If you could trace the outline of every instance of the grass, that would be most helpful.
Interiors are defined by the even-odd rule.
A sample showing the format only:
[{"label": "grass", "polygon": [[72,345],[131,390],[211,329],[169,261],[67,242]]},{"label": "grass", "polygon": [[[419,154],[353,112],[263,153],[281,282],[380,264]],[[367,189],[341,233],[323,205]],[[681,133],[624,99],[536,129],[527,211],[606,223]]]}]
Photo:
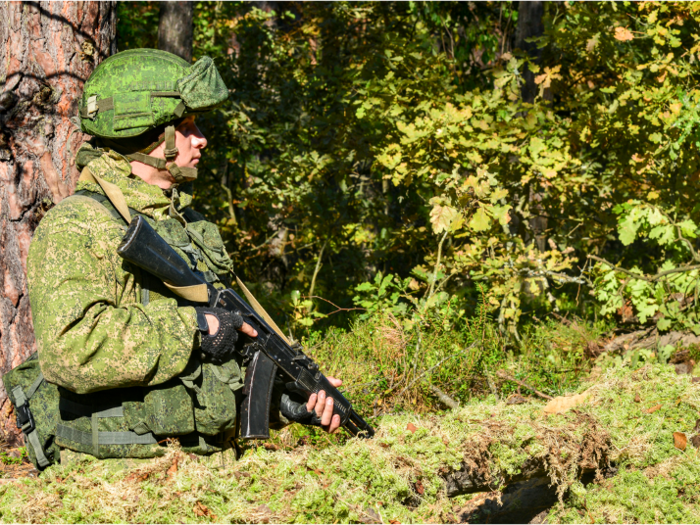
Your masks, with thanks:
[{"label": "grass", "polygon": [[[51,467],[39,477],[8,481],[0,485],[0,519],[4,522],[60,523],[251,522],[451,522],[457,518],[456,510],[472,496],[448,497],[446,480],[456,471],[477,473],[495,490],[521,472],[526,461],[542,463],[561,500],[548,515],[549,522],[700,522],[700,508],[697,503],[698,451],[689,443],[684,451],[674,447],[674,431],[693,437],[700,407],[700,385],[676,374],[673,366],[651,362],[631,368],[629,362],[599,361],[592,367],[581,358],[594,327],[533,328],[523,334],[524,348],[498,355],[489,351],[460,357],[461,367],[448,361],[448,372],[464,382],[477,372],[479,362],[492,372],[502,369],[552,394],[587,393],[586,402],[562,414],[545,414],[545,401],[521,391],[527,403],[509,405],[507,396],[516,386],[493,377],[492,386],[476,381],[467,390],[448,389],[463,404],[457,411],[437,412],[435,400],[423,385],[400,396],[386,393],[382,406],[375,403],[380,389],[376,385],[360,386],[366,378],[410,382],[411,357],[371,361],[382,348],[408,352],[400,334],[387,336],[386,324],[367,324],[351,334],[336,333],[312,351],[321,363],[343,369],[350,391],[360,392],[361,409],[376,412],[377,437],[369,442],[338,436],[329,437],[294,426],[278,432],[268,447],[249,444],[241,460],[221,465],[220,458],[189,457],[173,445],[166,456],[129,468],[116,468],[113,463],[86,458],[69,465]],[[469,331],[459,339],[423,338],[426,368],[432,359],[439,363],[452,344],[467,345]],[[617,468],[617,475],[584,485],[579,475],[582,468],[601,468],[609,464]],[[577,364],[588,371],[553,374]],[[330,355],[343,356],[331,363]]]},{"label": "grass", "polygon": [[344,389],[362,413],[378,414],[400,411],[424,413],[444,409],[430,388],[432,383],[460,403],[495,393],[506,397],[520,388],[517,383],[505,381],[495,374],[503,369],[512,377],[523,381],[544,393],[555,396],[576,388],[592,367],[587,355],[587,346],[609,328],[605,325],[575,322],[568,325],[551,321],[526,326],[521,333],[522,343],[514,348],[498,331],[495,323],[479,318],[461,320],[458,325],[444,325],[438,320],[427,320],[421,330],[406,330],[399,321],[390,316],[378,316],[368,321],[356,324],[350,332],[331,330],[322,337],[320,333],[312,334],[307,341],[310,352],[327,374],[342,378],[345,382]]}]

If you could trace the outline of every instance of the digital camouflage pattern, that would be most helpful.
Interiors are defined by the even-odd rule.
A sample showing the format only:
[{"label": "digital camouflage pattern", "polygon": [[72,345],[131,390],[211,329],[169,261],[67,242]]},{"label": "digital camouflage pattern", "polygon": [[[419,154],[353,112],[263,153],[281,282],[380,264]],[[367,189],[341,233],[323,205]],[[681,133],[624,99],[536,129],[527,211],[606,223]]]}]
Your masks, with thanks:
[{"label": "digital camouflage pattern", "polygon": [[[141,285],[136,274],[130,272],[116,252],[125,230],[99,203],[89,197],[73,196],[50,210],[37,229],[29,251],[27,266],[30,300],[41,366],[47,380],[78,393],[85,393],[108,389],[161,384],[184,371],[198,336],[194,307],[179,307],[176,298],[154,301],[145,306],[141,302]],[[94,173],[120,187],[128,205],[156,222],[166,220],[170,202],[159,188],[136,178],[129,178],[130,164],[114,152],[93,160],[88,166]],[[77,188],[101,193],[101,189],[95,184],[80,182]],[[181,205],[189,204],[189,197],[181,196]]]},{"label": "digital camouflage pattern", "polygon": [[[50,210],[37,229],[28,256],[29,291],[42,371],[48,380],[58,385],[62,400],[82,408],[74,414],[61,408],[56,442],[62,447],[103,458],[124,457],[150,457],[164,453],[159,444],[103,444],[89,438],[104,432],[132,432],[139,435],[178,436],[185,450],[201,453],[223,450],[233,434],[239,391],[243,388],[241,362],[233,360],[218,366],[198,360],[199,335],[194,308],[185,305],[157,280],[128,265],[115,252],[125,232],[125,222],[111,215],[109,202],[102,204],[90,196],[74,195]],[[80,158],[91,158],[86,167],[95,175],[118,186],[131,210],[141,213],[190,266],[203,272],[219,287],[233,267],[216,227],[187,209],[192,197],[174,190],[170,199],[161,189],[131,175],[130,163],[118,153],[94,149],[86,144]],[[105,195],[97,183],[80,181],[76,191]],[[124,408],[120,415],[89,417],[93,413],[116,407]]]},{"label": "digital camouflage pattern", "polygon": [[[84,171],[75,193],[51,210],[37,228],[27,259],[29,291],[41,370],[54,389],[53,403],[58,405],[58,420],[54,429],[47,429],[58,446],[102,458],[123,457],[150,457],[161,454],[163,438],[177,436],[185,450],[203,453],[226,449],[234,432],[239,391],[243,388],[240,356],[220,366],[202,362],[198,350],[200,339],[194,308],[151,275],[122,260],[116,252],[126,230],[126,224],[110,200],[121,192],[131,214],[141,214],[179,255],[216,287],[228,282],[233,266],[216,226],[188,208],[192,198],[174,188],[167,193],[131,174],[130,160],[138,160],[159,169],[168,169],[178,183],[196,177],[196,169],[176,166],[175,121],[187,115],[210,110],[228,97],[228,91],[211,59],[206,56],[191,65],[171,53],[145,49],[119,53],[103,61],[86,82],[80,110],[81,130],[100,139],[83,145],[75,158],[78,167]],[[164,140],[166,161],[148,156],[148,152]],[[155,143],[146,132],[167,124]],[[117,186],[107,196],[102,189],[106,182]]]},{"label": "digital camouflage pattern", "polygon": [[228,98],[228,90],[210,57],[202,57],[192,65],[181,58],[165,51],[150,49],[137,49],[120,52],[104,60],[93,72],[85,84],[80,110],[82,131],[94,136],[114,139],[138,136],[157,126],[187,115],[209,111]]}]

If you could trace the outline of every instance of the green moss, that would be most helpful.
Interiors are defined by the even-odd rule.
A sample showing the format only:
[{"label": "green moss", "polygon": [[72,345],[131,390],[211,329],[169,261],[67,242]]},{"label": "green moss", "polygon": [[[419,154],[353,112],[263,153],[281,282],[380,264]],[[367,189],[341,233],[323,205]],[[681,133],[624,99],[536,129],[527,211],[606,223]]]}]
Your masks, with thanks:
[{"label": "green moss", "polygon": [[641,470],[625,467],[614,477],[598,485],[585,486],[578,484],[572,487],[571,494],[564,505],[559,505],[549,517],[549,523],[578,523],[582,522],[611,523],[628,522],[655,523],[698,523],[700,519],[700,507],[698,503],[700,496],[697,480],[700,475],[700,466],[698,454],[694,449],[672,465],[667,465],[671,470],[662,472]]},{"label": "green moss", "polygon": [[[551,520],[569,522],[596,521],[698,521],[695,482],[700,472],[697,454],[690,444],[685,452],[674,447],[673,432],[683,432],[691,438],[700,405],[700,385],[692,384],[688,376],[677,376],[672,366],[648,365],[635,371],[622,367],[598,370],[575,390],[588,393],[586,402],[559,416],[543,414],[545,402],[533,399],[527,404],[509,405],[492,397],[482,401],[473,398],[457,411],[440,414],[410,414],[376,417],[377,437],[369,441],[318,438],[316,444],[296,445],[294,427],[278,432],[274,441],[285,446],[276,451],[250,445],[241,461],[223,466],[218,459],[193,459],[174,448],[165,456],[128,469],[114,469],[109,462],[86,458],[68,466],[53,466],[36,479],[25,479],[0,485],[0,514],[3,522],[259,522],[355,522],[368,520],[367,508],[380,515],[383,521],[419,522],[446,521],[454,503],[446,498],[441,472],[459,469],[465,458],[490,471],[494,486],[519,473],[524,462],[532,457],[546,463],[551,478],[564,500],[555,510]],[[578,477],[579,465],[600,462],[606,458],[620,467],[619,475],[584,487]],[[167,475],[176,457],[178,461],[177,473]]]}]

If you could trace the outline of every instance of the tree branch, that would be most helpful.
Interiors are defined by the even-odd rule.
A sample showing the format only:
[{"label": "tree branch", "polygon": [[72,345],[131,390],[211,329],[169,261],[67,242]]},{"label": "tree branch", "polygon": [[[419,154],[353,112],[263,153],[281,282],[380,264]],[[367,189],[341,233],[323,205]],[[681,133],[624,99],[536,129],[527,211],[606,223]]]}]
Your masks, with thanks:
[{"label": "tree branch", "polygon": [[366,309],[361,307],[357,307],[347,308],[340,307],[334,303],[322,297],[313,295],[315,296],[303,296],[304,299],[319,299],[337,308],[337,310],[333,312],[324,315],[329,316],[342,311],[366,311]]},{"label": "tree branch", "polygon": [[592,255],[586,256],[589,258],[605,264],[609,266],[615,270],[630,276],[630,277],[652,283],[655,283],[665,276],[677,273],[681,273],[690,271],[700,269],[700,264],[672,269],[660,272],[652,276],[648,276],[629,271],[618,266],[602,258]]},{"label": "tree branch", "polygon": [[679,239],[685,243],[688,247],[692,255],[694,261],[700,262],[700,257],[692,245],[692,243],[682,235],[681,227],[665,212],[659,208],[655,207],[676,229]]},{"label": "tree branch", "polygon": [[309,292],[309,296],[312,296],[315,286],[317,276],[320,270],[323,253],[328,242],[326,239],[319,253],[317,263],[313,275],[311,283]]}]

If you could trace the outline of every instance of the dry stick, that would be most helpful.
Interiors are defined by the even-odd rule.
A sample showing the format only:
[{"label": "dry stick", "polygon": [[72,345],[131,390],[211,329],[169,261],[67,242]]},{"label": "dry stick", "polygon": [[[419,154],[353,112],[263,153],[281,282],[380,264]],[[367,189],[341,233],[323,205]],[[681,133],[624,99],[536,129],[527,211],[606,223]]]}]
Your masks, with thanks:
[{"label": "dry stick", "polygon": [[[397,397],[401,397],[409,388],[424,376],[440,366],[449,360],[459,355],[476,346],[479,341],[475,341],[474,343],[456,353],[449,356],[438,363],[429,369],[424,371],[419,375],[400,392]],[[458,402],[448,396],[443,392],[435,387],[435,389],[439,390],[440,394],[431,388],[432,391],[437,394],[439,399],[444,402],[448,406],[455,408],[451,405],[459,406]],[[451,404],[444,401],[441,397],[441,395],[450,400]]]},{"label": "dry stick", "polygon": [[325,315],[329,316],[342,311],[366,311],[366,308],[357,307],[347,308],[340,307],[334,303],[322,297],[313,295],[311,296],[303,296],[303,298],[308,299],[319,299],[328,303],[337,308],[337,310]]},{"label": "dry stick", "polygon": [[489,387],[489,388],[496,399],[498,402],[500,399],[497,390],[486,365],[484,365],[484,367],[486,374],[487,383]]},{"label": "dry stick", "polygon": [[313,296],[313,293],[315,286],[317,276],[320,270],[323,253],[328,242],[326,239],[319,253],[317,263],[313,274],[309,292],[308,296]]},{"label": "dry stick", "polygon": [[531,386],[524,382],[513,378],[501,371],[499,371],[495,374],[499,377],[506,380],[514,382],[527,389],[533,392],[537,395],[545,399],[550,400],[554,398],[537,390]]},{"label": "dry stick", "polygon": [[442,250],[443,244],[449,232],[447,229],[439,242],[437,255],[436,262],[431,283],[429,290],[428,299],[432,296],[434,292],[435,282],[437,280],[437,276],[441,260]]},{"label": "dry stick", "polygon": [[453,399],[435,385],[430,385],[431,391],[437,396],[439,401],[440,401],[451,409],[455,409],[459,408],[459,403]]}]

